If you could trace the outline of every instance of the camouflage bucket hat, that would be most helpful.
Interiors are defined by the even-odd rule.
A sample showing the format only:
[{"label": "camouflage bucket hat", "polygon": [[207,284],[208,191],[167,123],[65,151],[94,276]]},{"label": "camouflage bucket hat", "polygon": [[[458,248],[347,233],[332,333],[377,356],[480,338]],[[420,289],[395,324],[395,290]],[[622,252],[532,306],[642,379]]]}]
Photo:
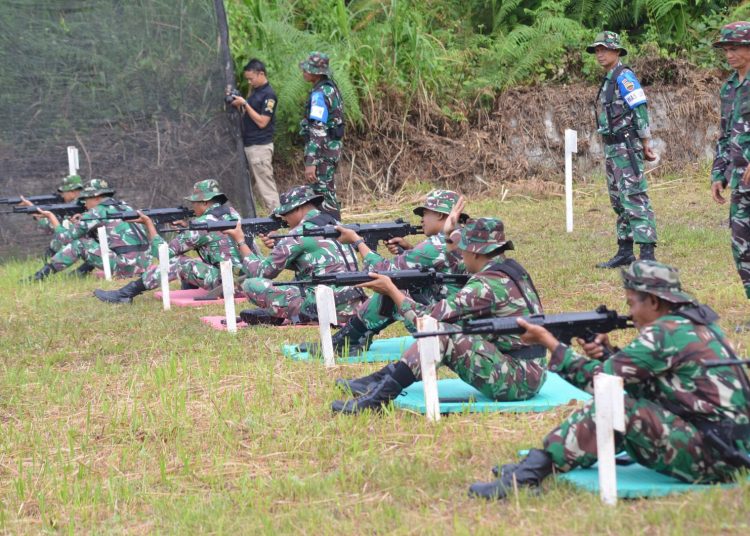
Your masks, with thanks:
[{"label": "camouflage bucket hat", "polygon": [[79,196],[82,199],[100,196],[110,196],[114,195],[115,191],[114,189],[110,188],[106,180],[100,179],[91,179],[85,186]]},{"label": "camouflage bucket hat", "polygon": [[311,74],[320,75],[333,76],[329,64],[329,56],[323,53],[315,51],[311,53],[306,60],[301,61],[299,65],[302,70]]},{"label": "camouflage bucket hat", "polygon": [[61,185],[57,189],[58,192],[66,192],[81,189],[81,191],[84,187],[82,179],[79,175],[71,175],[62,179]]},{"label": "camouflage bucket hat", "polygon": [[627,51],[621,44],[620,36],[616,33],[611,31],[604,31],[597,34],[593,43],[586,47],[586,52],[590,54],[595,53],[596,46],[603,46],[612,50],[619,50],[621,56],[627,55]]},{"label": "camouflage bucket hat", "polygon": [[682,290],[678,270],[670,266],[655,261],[639,260],[634,262],[628,268],[623,268],[621,272],[624,288],[652,294],[671,303],[696,303],[695,298]]},{"label": "camouflage bucket hat", "polygon": [[[460,197],[458,193],[448,190],[433,190],[426,195],[424,202],[413,210],[413,213],[421,217],[426,209],[445,214],[449,214]],[[469,216],[467,214],[461,213],[461,221],[468,220]]]},{"label": "camouflage bucket hat", "polygon": [[291,189],[280,196],[280,205],[273,210],[273,215],[278,216],[287,214],[296,208],[308,202],[323,201],[323,195],[314,192],[311,186],[307,185],[303,185]]},{"label": "camouflage bucket hat", "polygon": [[713,47],[720,48],[726,45],[750,45],[750,22],[744,21],[738,21],[726,25],[721,29],[719,39],[713,43]]},{"label": "camouflage bucket hat", "polygon": [[504,225],[501,220],[493,218],[480,218],[475,220],[470,220],[462,229],[460,242],[457,247],[462,250],[480,254],[489,254],[501,247],[511,250],[514,249],[513,243],[505,238]]},{"label": "camouflage bucket hat", "polygon": [[191,202],[210,201],[217,197],[223,198],[220,202],[226,202],[227,198],[225,194],[220,189],[218,182],[213,179],[208,179],[206,180],[199,181],[194,184],[192,195],[185,197],[184,199]]}]

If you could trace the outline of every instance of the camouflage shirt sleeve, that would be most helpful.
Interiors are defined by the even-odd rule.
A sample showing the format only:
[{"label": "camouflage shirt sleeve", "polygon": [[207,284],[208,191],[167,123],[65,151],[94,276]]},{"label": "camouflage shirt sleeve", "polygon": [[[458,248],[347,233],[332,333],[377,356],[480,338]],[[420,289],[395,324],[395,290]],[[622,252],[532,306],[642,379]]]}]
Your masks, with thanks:
[{"label": "camouflage shirt sleeve", "polygon": [[651,136],[649,117],[647,104],[638,105],[633,111],[634,115],[634,126],[640,139],[650,138]]},{"label": "camouflage shirt sleeve", "polygon": [[51,224],[47,218],[40,218],[36,220],[36,224],[39,229],[46,234],[54,234],[54,229]]},{"label": "camouflage shirt sleeve", "polygon": [[104,222],[100,218],[106,215],[107,210],[104,206],[99,205],[81,214],[82,215],[78,222],[73,224],[67,229],[61,224],[54,229],[55,238],[67,243],[67,242],[81,238],[89,234],[95,228]]},{"label": "camouflage shirt sleeve", "polygon": [[[196,231],[186,230],[180,232],[168,242],[169,256],[175,257],[208,244],[211,240],[210,233],[203,231]],[[159,245],[165,241],[158,233],[151,241],[151,255],[158,259],[158,251]]]},{"label": "camouflage shirt sleeve", "polygon": [[724,83],[720,91],[721,106],[720,131],[716,146],[714,159],[711,172],[711,182],[721,182],[725,184],[729,181],[726,174],[730,163],[730,158],[728,152],[729,138],[729,131],[728,124],[731,120],[732,103],[728,103],[732,80],[736,73],[728,81]]},{"label": "camouflage shirt sleeve", "polygon": [[386,259],[380,255],[374,252],[369,253],[363,258],[364,269],[369,270],[391,271],[411,269],[418,269],[422,267],[433,267],[444,253],[444,244],[439,237],[430,237],[412,248],[404,251],[404,252],[389,259]]},{"label": "camouflage shirt sleeve", "polygon": [[454,323],[463,319],[469,319],[481,316],[485,316],[495,308],[496,302],[503,302],[503,296],[497,294],[497,289],[493,290],[484,278],[472,277],[465,286],[461,288],[452,300],[444,299],[432,305],[422,305],[407,297],[399,308],[399,313],[412,324],[416,325],[416,319],[420,316],[432,316],[441,322]]},{"label": "camouflage shirt sleeve", "polygon": [[277,241],[270,253],[266,258],[252,253],[244,258],[242,262],[242,270],[249,277],[260,277],[270,279],[274,279],[285,269],[289,266],[300,253],[301,243],[299,238],[288,237]]}]

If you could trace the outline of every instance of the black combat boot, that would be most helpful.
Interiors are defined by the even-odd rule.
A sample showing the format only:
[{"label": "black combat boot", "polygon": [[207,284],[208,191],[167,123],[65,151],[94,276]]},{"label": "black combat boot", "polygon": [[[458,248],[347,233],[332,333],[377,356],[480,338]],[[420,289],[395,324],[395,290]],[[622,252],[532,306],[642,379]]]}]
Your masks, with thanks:
[{"label": "black combat boot", "polygon": [[110,303],[132,303],[134,297],[147,290],[141,278],[137,278],[118,290],[110,291],[106,291],[99,289],[95,290],[94,294],[99,300]]},{"label": "black combat boot", "polygon": [[498,500],[503,499],[513,492],[514,482],[519,488],[523,486],[534,490],[538,489],[543,479],[553,473],[553,462],[551,457],[545,450],[531,449],[525,459],[518,464],[504,464],[500,470],[500,478],[491,483],[478,482],[471,485],[469,489],[469,496],[483,498],[489,500]]},{"label": "black combat boot", "polygon": [[618,250],[614,256],[606,262],[599,263],[595,266],[598,268],[615,268],[629,265],[636,260],[633,251],[633,244],[632,240],[622,240],[618,242]]},{"label": "black combat boot", "polygon": [[380,410],[384,406],[394,399],[407,387],[416,381],[411,369],[403,362],[398,362],[393,366],[393,370],[389,374],[385,374],[366,394],[347,401],[335,401],[332,405],[332,411],[336,413],[353,414],[359,413],[367,409]]},{"label": "black combat boot", "polygon": [[656,261],[655,257],[655,253],[656,243],[641,243],[640,246],[640,251],[639,260],[643,260]]},{"label": "black combat boot", "polygon": [[[368,330],[362,320],[355,316],[350,319],[347,323],[332,336],[333,351],[337,355],[343,355],[347,347],[349,355],[355,355],[368,350],[374,336],[387,327],[387,324],[376,330]],[[319,355],[322,351],[319,342],[309,342],[298,345],[298,351],[303,352],[307,352],[311,355]]]},{"label": "black combat boot", "polygon": [[284,323],[285,319],[281,317],[275,316],[265,309],[258,309],[252,309],[242,310],[240,313],[240,320],[249,325],[280,325]]},{"label": "black combat boot", "polygon": [[95,269],[96,267],[86,262],[84,262],[75,269],[73,275],[77,277],[82,278],[86,277],[89,273]]},{"label": "black combat boot", "polygon": [[336,380],[336,386],[345,391],[349,391],[355,396],[360,396],[369,392],[383,377],[392,375],[395,368],[395,364],[390,364],[385,367],[369,375],[356,379],[349,380],[341,378]]},{"label": "black combat boot", "polygon": [[45,264],[42,268],[38,270],[35,274],[26,280],[26,282],[38,281],[42,281],[50,275],[56,272],[51,264]]}]

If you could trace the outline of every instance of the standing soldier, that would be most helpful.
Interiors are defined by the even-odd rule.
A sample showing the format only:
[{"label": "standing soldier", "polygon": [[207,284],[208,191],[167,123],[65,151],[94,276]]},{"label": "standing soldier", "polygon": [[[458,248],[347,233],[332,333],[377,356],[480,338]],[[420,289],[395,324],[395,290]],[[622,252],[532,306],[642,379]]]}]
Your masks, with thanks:
[{"label": "standing soldier", "polygon": [[323,195],[322,210],[331,214],[337,219],[341,219],[340,212],[341,207],[336,195],[334,177],[337,164],[341,156],[344,131],[344,104],[341,94],[332,77],[328,55],[318,52],[313,52],[300,65],[305,81],[313,84],[305,110],[305,115],[300,124],[300,134],[305,140],[304,160],[306,181],[311,184],[315,193]]},{"label": "standing soldier", "polygon": [[[220,263],[225,260],[231,260],[234,268],[240,268],[240,259],[235,243],[220,232],[212,231],[183,230],[168,243],[170,260],[168,277],[170,281],[178,279],[185,285],[206,289],[211,289],[219,285],[221,280]],[[218,182],[212,179],[196,182],[192,194],[184,199],[190,202],[195,216],[194,222],[240,220],[240,215],[228,204],[226,195],[220,191]],[[160,267],[156,265],[150,267],[139,277],[118,290],[111,291],[95,290],[94,295],[102,301],[113,303],[132,303],[134,297],[147,290],[158,288],[160,284]],[[158,234],[152,219],[142,214],[134,221],[144,224],[147,230],[152,257],[158,258],[158,248],[165,241]],[[191,257],[185,254],[191,251],[197,252],[199,258]]]},{"label": "standing soldier", "polygon": [[646,96],[632,70],[619,60],[628,53],[621,45],[619,35],[613,32],[607,31],[598,34],[595,40],[585,51],[595,55],[598,62],[606,73],[595,102],[595,111],[597,130],[602,137],[604,145],[606,176],[611,205],[617,215],[616,230],[619,251],[609,260],[596,265],[600,268],[614,268],[627,265],[634,261],[633,242],[640,244],[640,260],[654,260],[657,236],[654,214],[647,192],[643,160],[653,161],[657,158],[650,145],[650,132]]},{"label": "standing soldier", "polygon": [[108,219],[110,213],[133,210],[130,206],[123,202],[114,198],[115,191],[103,179],[92,179],[85,187],[78,197],[84,204],[87,210],[67,229],[61,225],[56,215],[48,211],[42,211],[54,229],[55,238],[65,245],[51,258],[49,262],[33,276],[34,280],[41,280],[53,273],[60,272],[79,260],[100,270],[104,267],[97,232],[98,227],[104,227],[107,235],[110,253],[109,261],[114,277],[128,277],[142,273],[149,263],[147,239],[142,225],[117,219]]},{"label": "standing soldier", "polygon": [[720,39],[712,46],[723,49],[728,63],[734,71],[722,87],[720,92],[721,106],[721,125],[711,177],[711,190],[713,198],[719,204],[727,203],[720,192],[729,185],[731,189],[730,210],[731,243],[734,260],[745,291],[746,297],[750,299],[750,165],[750,82],[747,77],[750,67],[750,22],[740,21],[722,27]]},{"label": "standing soldier", "polygon": [[[737,359],[717,323],[719,315],[682,290],[677,269],[652,261],[636,261],[622,271],[623,285],[634,324],[640,331],[638,337],[621,350],[611,346],[606,335],[601,334],[583,347],[588,359],[559,341],[545,328],[517,320],[526,331],[520,339],[528,344],[542,344],[552,352],[548,368],[587,392],[593,392],[593,379],[599,372],[622,377],[625,387],[625,432],[616,434],[616,452],[623,449],[640,464],[685,482],[710,483],[731,481],[740,467],[750,467],[750,381],[739,366],[712,366],[711,361]],[[476,483],[470,487],[470,495],[491,499],[503,499],[518,487],[537,488],[543,479],[555,471],[566,472],[579,467],[591,467],[597,460],[595,403],[591,400],[545,437],[543,449],[532,449],[521,463],[504,465],[498,471],[499,480],[489,483]]]}]

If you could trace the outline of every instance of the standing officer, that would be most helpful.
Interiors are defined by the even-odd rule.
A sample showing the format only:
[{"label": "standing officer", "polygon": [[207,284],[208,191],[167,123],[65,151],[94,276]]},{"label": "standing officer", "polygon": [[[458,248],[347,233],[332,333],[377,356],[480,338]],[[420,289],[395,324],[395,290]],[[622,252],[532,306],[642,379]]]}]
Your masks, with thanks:
[{"label": "standing officer", "polygon": [[604,145],[606,175],[611,205],[617,216],[616,231],[619,251],[609,260],[596,265],[600,268],[614,268],[627,265],[634,261],[633,242],[640,244],[640,260],[654,260],[657,236],[654,214],[647,192],[647,184],[644,174],[643,160],[653,161],[657,158],[650,146],[650,132],[646,96],[632,70],[620,62],[620,57],[628,53],[621,45],[619,35],[608,30],[598,34],[595,40],[585,51],[595,55],[598,62],[607,73],[598,92],[595,107],[597,131],[601,134]]},{"label": "standing officer", "polygon": [[750,299],[750,167],[748,163],[750,159],[750,82],[747,77],[750,67],[750,22],[740,21],[722,27],[720,39],[712,46],[723,49],[728,63],[734,71],[722,87],[720,92],[721,106],[721,125],[711,177],[712,182],[711,189],[713,199],[720,204],[727,203],[720,192],[729,185],[732,190],[730,200],[730,219],[732,251],[737,270],[744,286],[746,296]]},{"label": "standing officer", "polygon": [[312,185],[314,192],[323,196],[322,210],[329,213],[340,221],[340,204],[336,198],[334,175],[342,150],[342,140],[344,133],[344,109],[342,96],[332,77],[328,55],[318,52],[313,52],[300,65],[305,81],[313,84],[305,110],[305,115],[300,124],[300,134],[305,140],[304,160],[306,181]]},{"label": "standing officer", "polygon": [[271,211],[279,205],[279,196],[273,175],[272,159],[274,150],[273,139],[275,127],[275,111],[278,100],[274,90],[268,82],[265,65],[257,59],[252,59],[244,66],[243,75],[248,82],[252,90],[247,99],[237,95],[231,104],[242,112],[242,132],[245,154],[258,190],[267,209]]}]

